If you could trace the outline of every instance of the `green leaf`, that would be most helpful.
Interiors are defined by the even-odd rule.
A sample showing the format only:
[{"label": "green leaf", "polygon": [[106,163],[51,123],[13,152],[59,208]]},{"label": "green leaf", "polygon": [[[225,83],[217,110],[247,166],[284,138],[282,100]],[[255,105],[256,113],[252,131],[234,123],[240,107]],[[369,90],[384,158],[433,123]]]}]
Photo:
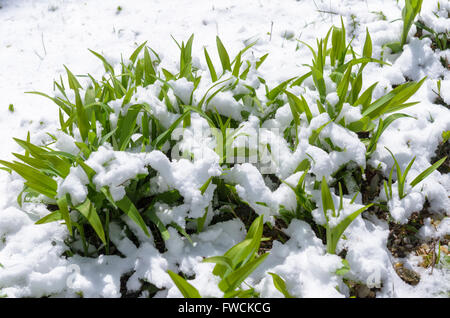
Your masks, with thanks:
[{"label": "green leaf", "polygon": [[68,79],[69,87],[73,90],[77,90],[81,88],[83,88],[82,87],[76,78],[68,68],[64,65],[64,67],[66,70],[67,75]]},{"label": "green leaf", "polygon": [[231,271],[233,269],[233,265],[231,259],[225,256],[215,256],[213,257],[209,257],[204,259],[203,262],[207,263],[211,263],[220,264],[224,266],[229,270]]},{"label": "green leaf", "polygon": [[426,76],[418,82],[412,82],[401,85],[393,90],[396,93],[390,104],[390,106],[396,106],[405,103],[408,99],[414,95],[423,84],[427,78]]},{"label": "green leaf", "polygon": [[202,195],[204,194],[212,180],[213,177],[210,177],[202,186],[199,190],[200,190]]},{"label": "green leaf", "polygon": [[347,260],[345,259],[342,260],[343,267],[338,269],[335,273],[340,276],[343,276],[347,274],[351,269],[349,264]]},{"label": "green leaf", "polygon": [[412,82],[403,84],[397,87],[393,90],[379,99],[363,110],[362,115],[364,116],[368,116],[373,119],[375,119],[384,114],[399,110],[400,109],[414,105],[414,103],[404,104],[422,85],[425,81],[426,77],[418,82]]},{"label": "green leaf", "polygon": [[[229,258],[232,262],[233,266],[232,265],[233,269],[239,268],[241,266],[254,258],[259,248],[262,236],[263,230],[263,216],[261,215],[253,222],[249,229],[245,240],[237,244],[228,250],[224,255],[224,256]],[[230,271],[224,266],[219,264],[214,267],[213,274],[223,278]]]},{"label": "green leaf", "polygon": [[89,199],[86,199],[86,201],[78,206],[74,207],[74,209],[78,210],[88,221],[92,227],[104,244],[106,244],[106,242],[104,230],[100,219],[94,206]]},{"label": "green leaf", "polygon": [[280,84],[268,92],[266,95],[269,100],[274,100],[279,94],[283,92],[289,83],[297,77],[294,77],[284,81]]},{"label": "green leaf", "polygon": [[185,229],[181,227],[181,226],[174,222],[171,222],[170,225],[172,226],[179,232],[189,241],[191,245],[195,245],[194,244],[190,236],[185,230]]},{"label": "green leaf", "polygon": [[173,190],[165,191],[165,192],[157,194],[155,197],[155,200],[161,202],[168,204],[176,204],[178,200],[180,200],[182,197],[179,192],[179,191],[175,189]]},{"label": "green leaf", "polygon": [[64,219],[60,211],[58,210],[49,214],[38,220],[35,224],[43,224],[52,222],[59,221]]},{"label": "green leaf", "polygon": [[297,126],[301,125],[300,124],[300,115],[302,112],[300,99],[295,96],[295,95],[291,93],[286,91],[285,93],[286,93],[293,118],[296,125]]},{"label": "green leaf", "polygon": [[29,187],[42,194],[50,198],[55,198],[57,191],[57,184],[55,180],[48,176],[38,170],[26,165],[15,161],[11,163],[6,161],[0,160],[0,164],[4,166],[13,170],[27,181],[26,183]]},{"label": "green leaf", "polygon": [[405,183],[407,175],[414,162],[416,158],[415,156],[410,162],[404,172],[403,175],[399,171],[400,169],[398,165],[397,164],[398,184],[398,191],[400,199],[402,199],[405,195],[404,188],[405,190]]},{"label": "green leaf", "polygon": [[358,74],[355,79],[351,82],[351,87],[352,85],[351,91],[347,100],[351,105],[358,99],[358,96],[362,88],[362,84],[363,80],[362,72],[358,72]]},{"label": "green leaf", "polygon": [[322,178],[321,187],[321,194],[322,200],[323,210],[325,217],[328,222],[328,218],[327,211],[330,210],[333,212],[333,216],[336,216],[336,213],[334,203],[331,194],[330,190],[326,181],[325,177]]},{"label": "green leaf", "polygon": [[329,237],[331,238],[329,241],[327,237],[327,252],[333,254],[335,254],[336,247],[339,240],[346,229],[356,218],[358,216],[363,212],[373,205],[373,203],[370,204],[365,206],[352,213],[346,217],[335,227],[330,229],[330,228],[327,229],[330,233]]},{"label": "green leaf", "polygon": [[208,208],[205,208],[205,211],[202,217],[196,219],[197,221],[197,233],[198,233],[202,232],[205,224],[208,213]]},{"label": "green leaf", "polygon": [[115,128],[107,133],[107,134],[102,137],[99,142],[99,146],[103,144],[109,140],[107,139],[110,139],[116,132],[118,128],[117,126],[116,128]]},{"label": "green leaf", "polygon": [[384,148],[389,152],[392,157],[393,158],[396,170],[398,183],[399,195],[399,196],[401,200],[404,196],[403,193],[404,185],[403,181],[402,174],[400,167],[393,153],[386,147]]},{"label": "green leaf", "polygon": [[[122,106],[123,107],[130,103],[132,97],[135,93],[136,92],[136,88],[134,86],[130,86],[123,99]],[[96,131],[97,130],[91,129],[94,131]]]},{"label": "green leaf", "polygon": [[258,257],[247,263],[238,269],[232,272],[228,275],[223,278],[219,283],[219,287],[225,294],[233,291],[240,286],[243,281],[266,259],[269,254],[270,253],[266,253]]},{"label": "green leaf", "polygon": [[16,138],[13,138],[22,148],[26,150],[26,154],[24,155],[30,154],[34,157],[44,162],[50,167],[59,175],[64,178],[69,174],[71,166],[70,162],[66,160],[59,158],[59,153],[54,151],[48,151],[40,147],[34,145],[28,141],[21,140]]},{"label": "green leaf", "polygon": [[145,42],[141,44],[141,45],[136,48],[136,49],[132,54],[129,59],[134,64],[139,54],[146,44],[147,42],[146,40]]},{"label": "green leaf", "polygon": [[446,157],[445,157],[441,159],[428,168],[417,176],[410,184],[411,187],[415,187],[416,185],[422,181],[434,171],[440,167],[445,161],[448,158]]},{"label": "green leaf", "polygon": [[239,77],[239,73],[241,65],[242,65],[241,60],[241,56],[242,52],[239,52],[236,59],[233,70],[232,75],[236,77]]},{"label": "green leaf", "polygon": [[377,81],[376,83],[370,86],[367,90],[363,92],[359,98],[351,105],[356,106],[362,105],[362,111],[365,111],[366,109],[370,104],[372,99],[372,95],[374,90],[378,83]]},{"label": "green leaf", "polygon": [[119,151],[123,151],[128,148],[131,138],[135,131],[137,117],[140,111],[139,105],[135,105],[128,109],[125,116],[120,118],[117,125],[117,132],[116,137],[118,141]]},{"label": "green leaf", "polygon": [[311,136],[309,138],[309,143],[312,145],[314,145],[317,139],[318,139],[321,132],[326,126],[332,122],[332,120],[331,120],[326,123],[322,125],[318,128],[312,132]]},{"label": "green leaf", "polygon": [[312,66],[310,66],[312,73],[313,79],[320,96],[320,101],[322,104],[325,103],[326,97],[326,85],[324,80],[323,73],[318,69]]},{"label": "green leaf", "polygon": [[389,43],[384,46],[389,47],[387,48],[391,49],[392,54],[396,54],[402,51],[402,44],[399,42],[392,42],[394,43]]},{"label": "green leaf", "polygon": [[[89,49],[89,51],[102,61],[104,65],[105,70],[111,74],[114,75],[114,69],[108,61],[100,54],[94,51]],[[71,86],[69,87],[73,89],[73,87]],[[81,88],[81,86],[78,87]],[[70,80],[69,83],[70,85]]]},{"label": "green leaf", "polygon": [[152,146],[156,149],[160,150],[166,141],[169,140],[174,129],[176,129],[181,122],[182,121],[189,115],[190,115],[190,111],[188,110],[187,110],[179,117],[172,124],[165,132],[158,136],[158,138],[152,141]]},{"label": "green leaf", "polygon": [[118,208],[109,190],[108,186],[102,186],[100,190],[111,205],[116,209],[118,209]]},{"label": "green leaf", "polygon": [[73,236],[72,225],[72,224],[69,212],[68,204],[67,195],[60,198],[57,200],[57,204],[59,208],[59,210],[65,222],[71,236]]},{"label": "green leaf", "polygon": [[42,96],[47,98],[51,100],[61,108],[66,114],[70,116],[72,112],[72,108],[70,102],[69,105],[66,104],[67,102],[60,100],[61,99],[51,97],[44,93],[33,91],[27,91],[26,94],[33,94]]},{"label": "green leaf", "polygon": [[134,204],[133,203],[128,197],[129,196],[124,196],[121,200],[117,201],[116,200],[116,205],[136,223],[144,232],[150,238],[150,234],[145,223]]},{"label": "green leaf", "polygon": [[174,283],[180,291],[185,298],[201,298],[201,297],[197,289],[189,283],[183,278],[177,274],[169,270],[167,272],[171,278]]},{"label": "green leaf", "polygon": [[405,43],[406,45],[407,36],[416,16],[420,13],[423,0],[405,0],[405,6],[402,11],[402,18],[404,23],[403,28],[401,43],[402,48]]},{"label": "green leaf", "polygon": [[442,137],[442,143],[446,143],[450,138],[450,130],[448,131],[443,131],[441,135]]},{"label": "green leaf", "polygon": [[382,134],[385,130],[391,123],[400,118],[415,118],[411,116],[406,114],[400,113],[396,113],[390,115],[383,120],[383,126],[381,132]]},{"label": "green leaf", "polygon": [[272,276],[274,285],[278,291],[279,291],[283,294],[285,298],[293,298],[295,297],[291,296],[286,287],[286,284],[284,280],[278,275],[274,273],[270,272],[268,273]]},{"label": "green leaf", "polygon": [[94,170],[84,162],[81,158],[77,158],[76,161],[77,162],[80,167],[81,165],[81,167],[88,177],[89,182],[91,183],[93,182],[93,178],[96,174],[96,171]]},{"label": "green leaf", "polygon": [[309,72],[303,75],[294,81],[290,86],[291,88],[295,86],[300,86],[304,81],[305,80],[312,75],[312,71]]},{"label": "green leaf", "polygon": [[207,51],[205,47],[204,49],[204,53],[205,57],[209,70],[212,81],[212,82],[216,82],[218,78],[213,64]]},{"label": "green leaf", "polygon": [[258,69],[262,64],[268,56],[269,55],[268,53],[264,55],[256,62],[255,68]]},{"label": "green leaf", "polygon": [[366,29],[366,38],[363,50],[363,57],[371,58],[372,56],[372,41],[367,27]]},{"label": "green leaf", "polygon": [[406,114],[399,113],[395,113],[390,115],[383,120],[380,118],[377,130],[372,136],[370,140],[370,142],[367,148],[367,156],[369,156],[376,150],[378,141],[380,137],[387,127],[394,121],[400,118],[415,118],[411,116]]},{"label": "green leaf", "polygon": [[182,44],[180,58],[180,77],[186,77],[187,79],[191,79],[192,77],[192,46],[194,37],[193,33],[188,40],[186,44],[187,45]]},{"label": "green leaf", "polygon": [[53,174],[57,174],[57,172],[53,169],[52,165],[48,162],[44,160],[36,159],[29,156],[28,157],[26,156],[15,153],[11,154],[22,161],[26,164],[43,172],[51,173]]},{"label": "green leaf", "polygon": [[307,172],[307,171],[310,167],[311,165],[309,160],[307,159],[305,159],[301,161],[294,172],[295,173],[301,171],[303,171]]},{"label": "green leaf", "polygon": [[231,66],[229,56],[222,42],[218,36],[216,36],[216,40],[217,48],[221,62],[223,70],[224,73],[227,70],[231,71]]},{"label": "green leaf", "polygon": [[152,206],[146,211],[145,215],[149,218],[150,221],[156,225],[160,233],[163,240],[168,240],[170,237],[170,233],[165,226],[162,221],[158,218],[152,204]]},{"label": "green leaf", "polygon": [[69,82],[69,85],[73,90],[75,94],[77,120],[77,124],[83,141],[87,140],[90,127],[89,119],[85,109],[79,93],[79,89],[81,86],[75,77],[68,68],[64,66],[66,70]]},{"label": "green leaf", "polygon": [[350,79],[352,67],[350,64],[344,76],[340,82],[337,88],[337,93],[339,97],[339,105],[337,112],[340,112],[340,108],[342,108],[342,104],[343,104],[346,98],[348,89],[350,83]]},{"label": "green leaf", "polygon": [[144,87],[155,82],[156,78],[155,80],[156,73],[148,50],[145,46],[144,53]]}]

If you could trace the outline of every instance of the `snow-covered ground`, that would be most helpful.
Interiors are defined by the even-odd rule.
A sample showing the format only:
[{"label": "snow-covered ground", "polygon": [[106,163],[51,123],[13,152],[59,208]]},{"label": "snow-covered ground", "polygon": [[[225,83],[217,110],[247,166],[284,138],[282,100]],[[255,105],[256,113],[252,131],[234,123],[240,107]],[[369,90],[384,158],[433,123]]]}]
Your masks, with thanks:
[{"label": "snow-covered ground", "polygon": [[[180,51],[170,35],[181,42],[194,33],[193,61],[206,70],[203,47],[214,53],[213,60],[219,65],[215,51],[217,34],[233,56],[252,41],[258,40],[249,52],[255,56],[270,55],[258,71],[270,87],[307,72],[312,55],[308,48],[297,40],[312,44],[343,18],[355,52],[362,52],[367,27],[373,42],[373,57],[380,58],[383,44],[398,41],[402,30],[401,13],[403,1],[387,0],[300,0],[193,1],[189,0],[155,1],[0,0],[0,160],[12,160],[12,153],[21,151],[12,137],[25,139],[29,130],[34,140],[41,140],[46,132],[55,131],[59,125],[56,105],[44,98],[23,92],[38,91],[53,94],[53,80],[65,75],[64,64],[75,74],[91,74],[98,79],[104,72],[102,64],[88,49],[104,54],[111,62],[120,63],[121,53],[126,58],[145,40],[160,56],[165,69],[176,69]],[[103,256],[92,258],[63,256],[68,229],[56,222],[34,226],[35,221],[49,213],[43,204],[27,204],[22,210],[16,202],[23,185],[23,179],[0,170],[0,293],[12,297],[39,297],[44,296],[75,297],[81,293],[85,297],[121,297],[121,276],[132,273],[126,286],[129,291],[140,290],[143,279],[161,289],[155,297],[179,297],[180,293],[166,273],[168,269],[196,277],[191,282],[204,295],[221,297],[217,278],[212,273],[213,264],[200,262],[203,257],[221,255],[245,237],[245,226],[237,219],[206,227],[202,233],[192,235],[194,246],[171,227],[166,253],[160,253],[150,238],[141,235],[139,248],[122,233],[119,226],[111,225],[111,239],[123,256]],[[419,80],[427,76],[425,83],[411,100],[421,102],[402,111],[414,117],[397,119],[382,136],[377,149],[368,163],[375,167],[380,164],[386,177],[394,163],[386,147],[393,151],[403,170],[415,155],[409,178],[413,178],[428,167],[442,139],[442,133],[450,130],[450,109],[436,103],[437,80],[441,80],[441,96],[445,104],[450,104],[450,70],[442,65],[440,58],[450,60],[450,51],[432,51],[429,39],[418,40],[413,25],[408,42],[402,53],[383,56],[393,66],[380,68],[375,62],[366,66],[363,90],[378,81],[374,95],[380,97],[389,89],[408,80]],[[345,277],[357,282],[383,281],[376,297],[448,297],[450,290],[449,268],[420,268],[421,258],[411,254],[401,260],[395,259],[387,248],[389,228],[387,223],[372,216],[360,216],[346,230],[346,240],[341,240],[338,249],[345,249],[351,270]],[[286,231],[290,238],[285,244],[275,241],[269,257],[246,281],[265,297],[281,297],[266,272],[274,272],[285,278],[290,294],[299,297],[349,297],[349,291],[341,276],[334,274],[342,265],[340,256],[327,254],[324,245],[307,223],[295,219]],[[391,213],[396,222],[405,223],[412,214],[421,210],[427,197],[431,212],[444,217],[436,229],[429,221],[419,232],[423,239],[448,237],[450,233],[450,175],[435,171],[423,182],[423,186],[412,189],[404,199],[390,202]],[[287,206],[296,199],[284,184],[275,190],[268,187],[255,167],[244,164],[235,167],[227,178],[239,185],[237,193],[259,213],[271,218],[280,203]],[[192,191],[217,172],[210,166],[167,164],[156,155],[141,159],[162,174],[170,186],[179,190],[193,215],[197,205],[204,207]],[[328,133],[338,145],[340,140],[349,150],[348,158],[320,157],[323,163],[311,167],[318,179],[331,174],[336,160],[357,160],[361,153],[359,140],[330,125]],[[437,32],[449,32],[449,1],[424,0],[421,19],[434,27]],[[421,275],[420,282],[414,286],[405,283],[396,273],[394,264],[400,261]],[[294,183],[299,176],[291,176],[301,159],[295,153],[285,156],[280,175]],[[287,105],[268,126],[281,125],[290,109]],[[160,215],[182,213],[188,212],[165,211],[162,205]],[[131,221],[126,220],[131,228],[137,228]],[[326,119],[317,116],[317,124]],[[251,204],[260,201],[268,206]],[[435,15],[439,1],[441,10]],[[10,103],[15,112],[8,111]]]}]

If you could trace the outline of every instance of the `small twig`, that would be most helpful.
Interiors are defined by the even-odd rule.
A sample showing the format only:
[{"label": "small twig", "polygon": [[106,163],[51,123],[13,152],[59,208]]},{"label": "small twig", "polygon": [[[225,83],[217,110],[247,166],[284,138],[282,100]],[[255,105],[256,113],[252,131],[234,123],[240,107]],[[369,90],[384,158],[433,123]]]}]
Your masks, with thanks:
[{"label": "small twig", "polygon": [[433,274],[433,272],[435,265],[437,256],[436,255],[436,240],[433,240],[432,251],[432,255],[431,264],[432,268],[431,270],[431,274]]},{"label": "small twig", "polygon": [[36,56],[37,55],[41,61],[44,59],[40,54],[39,56],[39,53],[35,50],[33,50]]},{"label": "small twig", "polygon": [[44,40],[44,36],[42,32],[41,35],[41,41],[43,48],[44,52],[44,56],[48,55],[47,54],[45,45]]},{"label": "small twig", "polygon": [[44,41],[44,37],[42,32],[41,35],[41,41],[43,49],[43,51],[44,55],[42,56],[35,50],[33,50],[36,55],[38,56],[41,61],[45,58],[47,54],[45,45]]},{"label": "small twig", "polygon": [[333,15],[338,15],[338,13],[332,11],[322,10],[316,10],[321,13],[325,13]]}]

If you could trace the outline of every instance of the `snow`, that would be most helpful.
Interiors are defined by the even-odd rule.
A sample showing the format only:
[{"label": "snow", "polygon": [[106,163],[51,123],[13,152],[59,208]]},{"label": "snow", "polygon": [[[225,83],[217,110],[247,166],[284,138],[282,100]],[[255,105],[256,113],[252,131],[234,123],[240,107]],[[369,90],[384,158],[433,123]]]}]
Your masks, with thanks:
[{"label": "snow", "polygon": [[65,179],[60,178],[58,181],[58,197],[61,198],[65,196],[66,194],[70,194],[73,204],[76,205],[83,203],[86,200],[88,192],[86,185],[89,181],[87,176],[81,166],[71,167],[69,174]]},{"label": "snow", "polygon": [[174,95],[178,97],[184,104],[188,105],[194,88],[194,84],[192,82],[188,82],[186,78],[182,78],[175,81],[172,80],[167,83],[173,88]]},{"label": "snow", "polygon": [[[450,58],[450,52],[430,49],[431,40],[414,38],[416,27],[412,27],[407,45],[401,53],[391,54],[384,44],[399,40],[402,27],[400,20],[402,2],[381,0],[301,1],[287,0],[257,1],[173,0],[170,5],[164,1],[145,1],[6,0],[1,3],[0,62],[0,159],[13,160],[11,153],[22,151],[12,138],[26,139],[27,131],[31,131],[31,141],[41,144],[52,139],[45,133],[50,132],[58,139],[51,147],[74,155],[80,152],[75,142],[82,140],[78,134],[74,139],[58,129],[58,111],[50,100],[23,92],[40,91],[52,94],[52,80],[64,75],[64,64],[76,74],[90,74],[99,79],[103,74],[103,65],[88,49],[104,54],[115,67],[145,41],[160,55],[162,67],[172,72],[179,63],[179,51],[171,36],[181,43],[194,33],[193,64],[203,74],[199,88],[192,94],[194,86],[184,78],[167,82],[175,90],[168,95],[177,109],[176,96],[183,103],[200,100],[212,85],[202,50],[207,48],[219,72],[220,61],[215,50],[215,38],[218,34],[232,57],[250,43],[257,42],[245,55],[252,65],[247,79],[234,88],[217,93],[204,107],[241,122],[241,132],[251,133],[259,127],[265,128],[260,141],[278,155],[270,160],[278,178],[295,187],[302,173],[295,170],[307,158],[311,165],[309,172],[318,180],[332,181],[334,172],[350,162],[361,167],[380,167],[386,178],[394,163],[385,146],[393,152],[403,171],[412,158],[417,157],[407,179],[407,184],[429,166],[442,139],[442,132],[450,130],[450,110],[436,103],[437,81],[441,83],[440,95],[446,104],[450,104],[450,71],[441,64],[440,59]],[[12,297],[121,297],[121,276],[131,275],[126,284],[128,291],[139,291],[143,279],[161,289],[154,297],[181,297],[168,274],[168,269],[195,277],[191,282],[203,296],[220,297],[224,295],[217,286],[219,278],[212,274],[213,264],[201,262],[204,257],[221,255],[245,238],[245,225],[238,219],[211,224],[216,184],[210,184],[204,193],[199,190],[210,178],[219,176],[235,186],[238,196],[267,221],[273,222],[281,206],[294,212],[297,204],[294,192],[285,184],[270,184],[259,166],[249,163],[236,164],[231,170],[224,169],[214,149],[214,138],[198,138],[197,131],[203,131],[209,124],[197,114],[192,114],[191,127],[183,131],[179,147],[193,154],[193,159],[166,156],[163,152],[151,148],[146,153],[114,151],[107,143],[90,155],[86,162],[96,173],[92,181],[97,190],[107,186],[115,201],[123,199],[128,181],[151,170],[157,174],[149,181],[152,195],[176,189],[184,201],[178,205],[158,203],[153,208],[164,225],[174,223],[186,229],[189,225],[187,219],[202,217],[208,211],[203,232],[191,234],[193,245],[172,227],[167,227],[170,234],[163,253],[156,248],[153,236],[147,237],[137,225],[125,215],[121,224],[112,222],[109,229],[111,239],[121,255],[76,256],[66,257],[68,232],[64,224],[56,222],[38,225],[33,223],[49,213],[44,204],[26,201],[21,208],[16,199],[22,189],[23,179],[15,173],[0,172],[0,293]],[[362,91],[378,81],[373,98],[379,98],[406,80],[419,80],[426,76],[425,83],[411,100],[421,103],[400,111],[413,117],[395,120],[381,136],[377,149],[366,163],[365,146],[356,134],[333,122],[324,127],[317,138],[328,139],[343,151],[321,149],[308,141],[314,130],[331,121],[327,113],[319,114],[315,101],[318,95],[310,78],[305,81],[303,87],[288,89],[297,95],[303,94],[314,116],[310,124],[302,114],[296,149],[291,149],[282,135],[293,119],[287,100],[277,109],[274,118],[261,123],[261,110],[233,97],[236,93],[248,91],[244,85],[252,86],[265,104],[265,89],[257,77],[263,77],[270,89],[290,78],[307,72],[312,56],[308,48],[295,39],[314,44],[317,37],[323,37],[331,25],[340,25],[341,14],[356,53],[362,51],[366,27],[372,36],[374,58],[383,58],[393,66],[366,65]],[[246,281],[264,297],[281,297],[268,272],[276,273],[285,279],[288,291],[295,297],[346,297],[350,295],[344,279],[381,286],[376,297],[439,297],[450,291],[448,270],[436,268],[432,272],[418,265],[421,260],[411,255],[401,261],[421,275],[420,284],[412,287],[400,279],[392,267],[396,261],[387,248],[389,225],[373,216],[362,215],[356,218],[338,244],[337,253],[344,250],[351,269],[343,278],[335,273],[343,265],[341,256],[327,254],[325,246],[306,222],[294,219],[285,231],[290,238],[284,243],[274,241],[269,257]],[[392,186],[394,198],[387,203],[394,222],[406,224],[412,213],[421,211],[427,201],[432,215],[443,220],[436,226],[429,217],[417,235],[423,240],[442,239],[450,234],[450,176],[436,171],[412,189],[407,186],[405,198],[398,198],[396,175]],[[123,99],[111,102],[113,125],[131,104],[148,103],[154,115],[166,129],[178,118],[158,98],[162,83],[138,89],[129,105],[122,107]],[[58,178],[58,198],[69,193],[73,204],[81,204],[87,198],[89,181],[84,169],[73,166],[65,179]],[[424,1],[420,19],[438,32],[448,32],[450,3],[441,0],[438,13],[436,1]],[[306,185],[318,205],[313,214],[317,223],[325,223],[319,195],[308,176]],[[362,118],[360,108],[344,104],[341,116],[347,124]],[[326,77],[327,99],[333,106],[338,100],[335,84]],[[350,205],[347,197],[339,220],[362,206],[359,196],[355,204]],[[266,53],[270,55],[257,71],[254,66],[256,59]],[[131,230],[139,244],[128,238],[126,232]],[[243,121],[243,110],[251,114]],[[14,105],[14,113],[8,110],[9,103]],[[382,188],[378,198],[386,198]],[[82,250],[81,241],[73,244]],[[337,207],[339,197],[332,195]],[[387,19],[380,19],[380,9]]]},{"label": "snow", "polygon": [[227,91],[225,92],[220,92],[212,98],[207,107],[209,109],[216,111],[220,114],[234,119],[239,121],[242,120],[241,111],[244,107],[234,99],[231,91]]},{"label": "snow", "polygon": [[[335,274],[336,270],[342,267],[341,259],[338,256],[325,253],[325,247],[305,221],[294,220],[285,232],[292,238],[284,244],[275,242],[271,253],[262,266],[256,270],[252,276],[255,278],[264,271],[273,272],[279,275],[285,279],[289,293],[293,296],[298,297],[345,297],[335,288],[339,286],[343,292],[342,278]],[[273,279],[269,276],[262,279],[257,287],[261,292],[261,297],[276,297],[278,292],[273,288],[273,284],[268,283]]]}]

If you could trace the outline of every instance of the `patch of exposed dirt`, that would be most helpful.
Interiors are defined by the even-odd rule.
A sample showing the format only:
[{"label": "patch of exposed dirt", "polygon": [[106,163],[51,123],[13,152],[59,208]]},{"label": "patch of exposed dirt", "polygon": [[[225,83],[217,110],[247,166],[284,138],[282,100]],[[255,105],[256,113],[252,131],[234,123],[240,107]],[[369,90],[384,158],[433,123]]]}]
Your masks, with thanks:
[{"label": "patch of exposed dirt", "polygon": [[433,164],[442,158],[447,156],[447,158],[443,164],[437,169],[440,172],[444,174],[450,173],[450,141],[445,141],[447,142],[441,142],[438,146],[437,151],[436,149],[436,154],[431,160],[431,164]]},{"label": "patch of exposed dirt", "polygon": [[378,289],[378,287],[374,287],[370,288],[370,287],[364,284],[355,282],[350,280],[345,280],[345,282],[349,288],[350,292],[350,297],[359,298],[376,298],[376,293],[381,290],[381,285]]},{"label": "patch of exposed dirt", "polygon": [[420,213],[416,212],[412,214],[407,224],[398,224],[391,221],[389,225],[390,233],[389,232],[387,247],[393,256],[397,258],[402,258],[406,257],[410,253],[414,252],[421,243],[420,239],[415,235],[424,224],[424,219],[431,216],[431,213],[427,210],[427,206]]}]

